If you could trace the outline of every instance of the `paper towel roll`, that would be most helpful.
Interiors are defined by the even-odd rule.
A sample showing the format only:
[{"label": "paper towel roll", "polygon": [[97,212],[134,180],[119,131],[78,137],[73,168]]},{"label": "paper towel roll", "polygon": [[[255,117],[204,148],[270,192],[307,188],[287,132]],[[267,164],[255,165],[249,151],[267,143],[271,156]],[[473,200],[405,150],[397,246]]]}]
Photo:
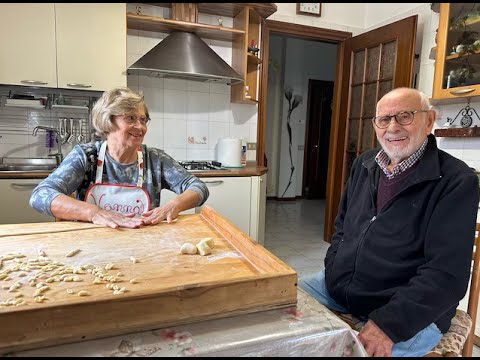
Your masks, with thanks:
[{"label": "paper towel roll", "polygon": [[217,149],[218,157],[218,161],[225,167],[241,167],[241,148],[242,146],[241,139],[227,138],[223,138],[218,140],[218,145]]}]

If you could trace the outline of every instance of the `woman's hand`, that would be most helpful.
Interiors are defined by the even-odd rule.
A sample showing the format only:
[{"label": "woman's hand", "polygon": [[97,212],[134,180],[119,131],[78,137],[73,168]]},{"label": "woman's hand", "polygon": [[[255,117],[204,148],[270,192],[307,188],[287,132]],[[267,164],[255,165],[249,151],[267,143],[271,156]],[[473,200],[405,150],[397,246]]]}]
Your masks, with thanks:
[{"label": "woman's hand", "polygon": [[91,222],[98,225],[104,225],[113,228],[123,227],[128,228],[137,228],[141,226],[145,221],[141,218],[135,218],[135,214],[123,215],[119,213],[98,208],[98,211],[95,212],[92,217]]},{"label": "woman's hand", "polygon": [[166,204],[160,207],[153,209],[142,214],[143,218],[144,225],[154,225],[159,223],[164,220],[167,220],[167,223],[171,223],[175,219],[177,218],[180,211],[177,203],[174,199]]}]

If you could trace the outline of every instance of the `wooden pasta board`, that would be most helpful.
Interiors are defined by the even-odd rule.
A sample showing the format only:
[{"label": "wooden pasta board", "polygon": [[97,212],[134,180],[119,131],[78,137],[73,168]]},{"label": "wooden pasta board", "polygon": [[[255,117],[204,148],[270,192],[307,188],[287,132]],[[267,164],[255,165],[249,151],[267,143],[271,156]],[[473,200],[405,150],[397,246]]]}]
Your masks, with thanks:
[{"label": "wooden pasta board", "polygon": [[[9,272],[10,280],[0,280],[0,303],[21,293],[27,305],[0,307],[0,353],[78,341],[182,324],[293,305],[297,302],[297,275],[295,271],[246,235],[210,207],[204,206],[200,214],[180,216],[178,222],[134,229],[113,229],[86,223],[70,222],[0,225],[0,257],[13,252],[25,255],[20,261],[38,258],[40,249],[45,252],[47,258],[75,268],[85,264],[103,268],[108,264],[115,263],[115,269],[105,271],[112,275],[117,275],[124,281],[114,284],[127,289],[125,293],[116,295],[103,284],[93,284],[94,274],[76,274],[83,282],[62,281],[47,283],[50,288],[42,294],[49,300],[39,303],[35,302],[33,295],[36,288],[29,285],[29,281],[38,270],[28,270],[22,278],[19,271]],[[180,246],[187,241],[197,244],[204,237],[212,237],[216,243],[211,255],[204,256],[179,254]],[[0,275],[19,263],[15,260],[4,260]],[[23,285],[13,293],[2,287],[10,286],[19,280]],[[91,296],[77,296],[80,290],[90,291]],[[64,256],[74,249],[82,250],[72,257]],[[135,285],[129,282],[133,277],[139,281]],[[133,263],[129,257],[134,257],[139,262]],[[74,294],[67,293],[66,289],[73,289]]]}]

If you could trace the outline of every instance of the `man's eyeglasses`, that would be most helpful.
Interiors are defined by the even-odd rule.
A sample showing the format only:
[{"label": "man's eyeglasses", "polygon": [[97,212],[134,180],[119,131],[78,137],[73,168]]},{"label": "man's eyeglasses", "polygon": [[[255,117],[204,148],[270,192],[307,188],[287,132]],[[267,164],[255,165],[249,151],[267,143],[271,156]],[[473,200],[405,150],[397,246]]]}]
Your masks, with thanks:
[{"label": "man's eyeglasses", "polygon": [[149,124],[150,120],[150,118],[148,118],[145,116],[138,117],[131,115],[123,115],[123,120],[129,125],[133,126],[137,123],[137,119],[139,121],[142,126],[146,126]]},{"label": "man's eyeglasses", "polygon": [[430,110],[415,110],[413,111],[401,111],[393,115],[384,115],[373,117],[372,120],[375,125],[376,126],[381,129],[386,129],[390,124],[392,116],[399,125],[408,125],[412,123],[414,119],[414,114],[421,112],[427,112]]}]

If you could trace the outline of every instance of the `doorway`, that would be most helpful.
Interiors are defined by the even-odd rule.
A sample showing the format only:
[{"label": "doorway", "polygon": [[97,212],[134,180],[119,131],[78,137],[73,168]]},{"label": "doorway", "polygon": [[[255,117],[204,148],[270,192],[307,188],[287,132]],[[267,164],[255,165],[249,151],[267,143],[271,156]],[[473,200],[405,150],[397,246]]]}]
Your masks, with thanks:
[{"label": "doorway", "polygon": [[303,194],[306,199],[325,199],[326,195],[326,187],[328,167],[329,145],[331,122],[334,81],[314,80],[310,78],[308,89],[308,103],[304,159]]}]

